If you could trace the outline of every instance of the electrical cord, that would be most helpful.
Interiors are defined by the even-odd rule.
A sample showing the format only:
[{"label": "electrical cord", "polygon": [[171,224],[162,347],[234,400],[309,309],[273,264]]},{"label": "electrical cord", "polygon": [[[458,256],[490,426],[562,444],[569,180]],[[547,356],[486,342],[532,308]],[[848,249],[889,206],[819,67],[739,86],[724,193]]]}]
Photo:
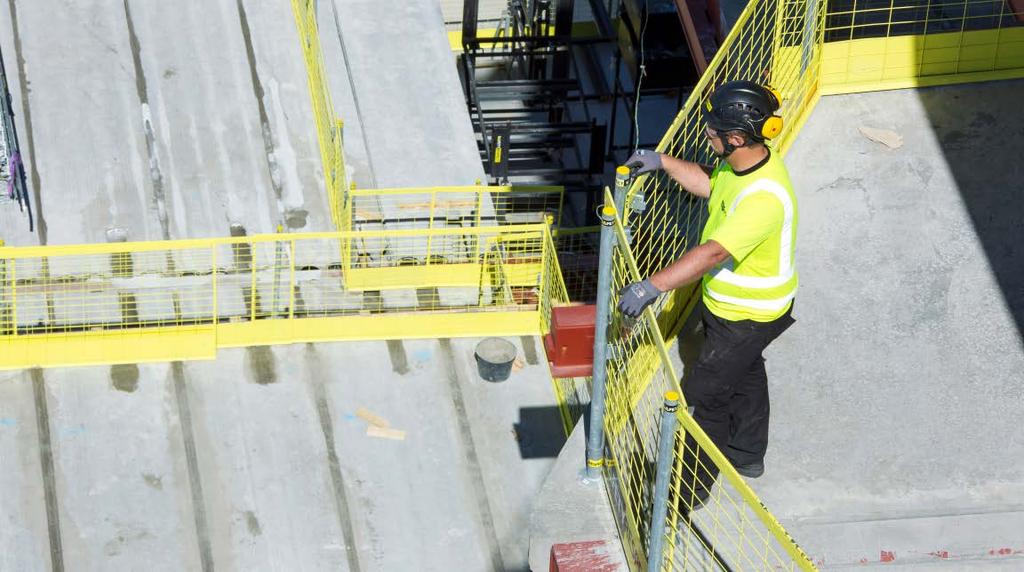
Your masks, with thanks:
[{"label": "electrical cord", "polygon": [[636,92],[634,100],[633,120],[634,124],[634,153],[639,147],[640,136],[639,121],[639,113],[641,93],[641,87],[646,74],[645,61],[645,35],[649,17],[649,11],[648,0],[644,0],[644,14],[640,32],[640,63],[638,76],[636,84]]}]

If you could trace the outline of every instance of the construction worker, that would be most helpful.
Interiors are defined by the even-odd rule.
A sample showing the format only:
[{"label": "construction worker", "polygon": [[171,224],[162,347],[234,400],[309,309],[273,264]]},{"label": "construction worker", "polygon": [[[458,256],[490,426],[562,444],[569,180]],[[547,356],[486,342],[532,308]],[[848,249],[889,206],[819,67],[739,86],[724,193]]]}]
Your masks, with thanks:
[{"label": "construction worker", "polygon": [[[699,244],[665,268],[642,281],[628,285],[620,293],[619,311],[636,318],[663,293],[702,279],[701,317],[706,342],[681,389],[694,418],[742,476],[753,478],[763,475],[769,425],[769,395],[763,350],[795,321],[791,316],[798,280],[793,258],[798,218],[796,198],[784,163],[764,142],[782,131],[782,119],[775,114],[781,102],[773,91],[750,81],[731,81],[716,89],[703,110],[708,141],[720,161],[716,169],[651,151],[639,150],[625,163],[643,173],[661,169],[690,193],[708,200],[708,219]],[[698,467],[692,499],[680,499],[698,507],[705,501],[719,471],[703,453],[696,464],[692,460],[684,466]],[[687,442],[689,452],[697,449],[692,437]]]}]

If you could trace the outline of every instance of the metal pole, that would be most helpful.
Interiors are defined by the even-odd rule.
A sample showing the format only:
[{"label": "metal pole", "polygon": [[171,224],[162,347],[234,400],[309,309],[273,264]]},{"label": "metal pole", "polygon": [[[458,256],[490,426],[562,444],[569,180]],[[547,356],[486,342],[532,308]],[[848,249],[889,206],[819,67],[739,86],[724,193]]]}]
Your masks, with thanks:
[{"label": "metal pole", "polygon": [[[610,306],[612,282],[612,250],[615,241],[614,224],[617,213],[615,206],[606,204],[602,207],[601,214],[600,254],[599,261],[596,310],[594,350],[590,412],[590,423],[587,442],[587,461],[586,474],[588,478],[597,478],[604,463],[604,441],[603,420],[605,409],[607,370],[607,332],[611,310]],[[616,171],[616,194],[623,192],[629,177],[629,169],[621,165]]]},{"label": "metal pole", "polygon": [[675,433],[677,424],[676,411],[679,405],[679,394],[674,391],[667,391],[665,395],[660,427],[654,495],[650,526],[650,537],[648,555],[648,572],[658,572],[662,569],[666,521],[666,513],[668,501],[670,473],[674,459]]}]

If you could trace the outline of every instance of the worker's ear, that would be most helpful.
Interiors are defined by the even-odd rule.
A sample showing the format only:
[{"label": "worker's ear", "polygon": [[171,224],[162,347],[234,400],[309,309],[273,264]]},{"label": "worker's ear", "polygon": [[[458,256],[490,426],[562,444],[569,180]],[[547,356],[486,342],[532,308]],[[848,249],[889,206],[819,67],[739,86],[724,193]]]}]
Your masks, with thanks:
[{"label": "worker's ear", "polygon": [[727,142],[737,148],[746,146],[750,142],[749,137],[745,134],[739,131],[735,131],[727,134]]}]

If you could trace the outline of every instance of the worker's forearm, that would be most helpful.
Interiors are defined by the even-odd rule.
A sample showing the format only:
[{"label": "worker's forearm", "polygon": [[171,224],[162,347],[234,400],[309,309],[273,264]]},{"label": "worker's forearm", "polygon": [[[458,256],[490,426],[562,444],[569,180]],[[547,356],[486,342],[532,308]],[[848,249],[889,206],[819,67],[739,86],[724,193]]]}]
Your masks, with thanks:
[{"label": "worker's forearm", "polygon": [[712,240],[689,251],[670,265],[651,276],[651,284],[663,292],[678,288],[696,281],[711,269],[729,258],[728,252],[720,245]]},{"label": "worker's forearm", "polygon": [[663,170],[687,191],[699,197],[706,198],[710,195],[710,179],[708,174],[701,165],[662,153],[660,157]]}]

